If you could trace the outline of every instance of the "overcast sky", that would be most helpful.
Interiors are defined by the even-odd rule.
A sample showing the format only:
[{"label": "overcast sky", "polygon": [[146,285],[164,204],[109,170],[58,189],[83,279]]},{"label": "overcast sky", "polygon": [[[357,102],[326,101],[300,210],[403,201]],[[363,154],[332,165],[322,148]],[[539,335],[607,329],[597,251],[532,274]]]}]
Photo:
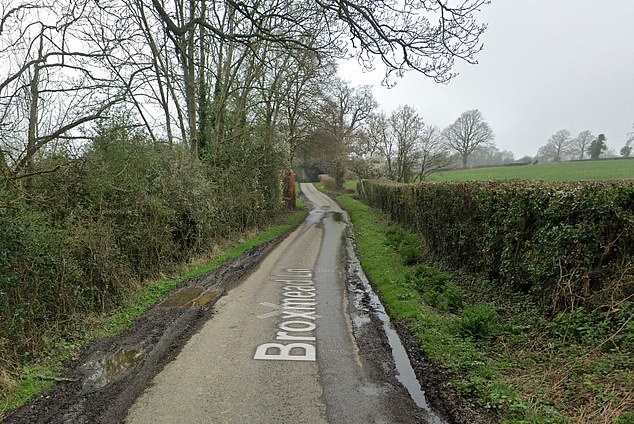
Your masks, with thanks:
[{"label": "overcast sky", "polygon": [[447,85],[440,85],[421,75],[410,73],[398,81],[396,87],[389,89],[379,86],[384,72],[361,73],[355,62],[342,65],[340,70],[342,78],[354,84],[372,84],[379,106],[388,113],[402,103],[415,106],[425,121],[443,128],[450,124],[465,110],[479,109],[494,131],[499,150],[511,150],[517,158],[527,155],[534,156],[551,135],[561,129],[568,129],[574,136],[586,129],[596,134],[606,134],[608,147],[618,152],[625,142],[634,122],[634,0],[494,0],[482,9],[481,20],[489,25],[483,37],[484,49],[479,55],[477,65],[458,63],[455,69],[460,74]]}]

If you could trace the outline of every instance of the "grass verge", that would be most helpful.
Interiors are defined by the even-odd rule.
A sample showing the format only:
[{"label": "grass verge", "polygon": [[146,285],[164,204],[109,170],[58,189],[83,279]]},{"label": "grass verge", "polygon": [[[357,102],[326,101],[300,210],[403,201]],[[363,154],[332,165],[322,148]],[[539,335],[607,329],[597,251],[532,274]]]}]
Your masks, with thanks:
[{"label": "grass verge", "polygon": [[133,326],[136,319],[144,314],[149,308],[168,294],[184,281],[209,273],[229,260],[241,256],[245,251],[275,239],[287,233],[299,225],[305,218],[307,210],[303,202],[298,199],[296,211],[289,213],[281,223],[272,226],[220,253],[203,265],[192,266],[183,274],[175,277],[147,283],[143,289],[115,312],[108,317],[87,317],[82,320],[83,324],[90,323],[87,330],[86,325],[79,325],[70,342],[61,334],[51,336],[47,344],[49,348],[30,361],[31,365],[23,367],[17,381],[0,369],[0,402],[0,420],[8,411],[23,405],[31,398],[53,385],[62,369],[63,362],[73,358],[82,346],[91,341],[116,335]]},{"label": "grass verge", "polygon": [[449,385],[476,407],[493,410],[502,423],[607,423],[634,424],[634,358],[631,354],[634,340],[634,306],[631,302],[617,305],[607,313],[580,309],[553,317],[547,317],[528,295],[504,292],[493,283],[477,276],[447,272],[425,261],[425,246],[419,237],[399,227],[388,225],[383,214],[344,194],[336,199],[348,212],[353,223],[363,268],[392,318],[405,323],[416,336],[429,360],[449,371],[452,377]]}]

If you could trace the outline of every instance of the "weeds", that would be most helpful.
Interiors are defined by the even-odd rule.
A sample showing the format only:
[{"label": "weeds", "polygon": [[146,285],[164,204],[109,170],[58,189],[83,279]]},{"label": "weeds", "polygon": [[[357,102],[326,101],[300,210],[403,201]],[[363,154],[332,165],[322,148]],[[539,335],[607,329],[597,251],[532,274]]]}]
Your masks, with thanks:
[{"label": "weeds", "polygon": [[460,331],[463,336],[471,337],[477,340],[487,339],[493,336],[498,326],[499,317],[495,309],[489,305],[481,304],[464,309],[460,323]]}]

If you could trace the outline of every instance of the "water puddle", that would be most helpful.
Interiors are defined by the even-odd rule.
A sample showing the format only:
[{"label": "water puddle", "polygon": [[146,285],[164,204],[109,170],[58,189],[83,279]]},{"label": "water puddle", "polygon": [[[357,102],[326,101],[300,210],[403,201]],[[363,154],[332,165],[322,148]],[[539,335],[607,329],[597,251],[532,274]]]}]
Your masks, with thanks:
[{"label": "water puddle", "polygon": [[174,309],[189,306],[196,306],[201,307],[206,305],[218,297],[218,291],[209,291],[201,287],[195,286],[189,286],[177,291],[164,300],[159,306],[160,308],[169,309]]},{"label": "water puddle", "polygon": [[108,381],[113,379],[126,369],[137,364],[144,356],[144,352],[135,350],[123,350],[114,355],[110,360],[106,362],[105,373],[105,377]]},{"label": "water puddle", "polygon": [[317,209],[312,209],[304,222],[303,227],[304,230],[316,225],[320,224],[325,215],[324,211]]},{"label": "water puddle", "polygon": [[361,313],[353,319],[353,324],[357,328],[371,321],[367,314],[369,308],[380,320],[391,348],[396,368],[396,378],[406,389],[418,407],[423,410],[428,423],[433,424],[446,424],[446,421],[434,413],[431,409],[410,362],[405,349],[384,308],[378,296],[373,290],[362,269],[353,247],[352,241],[348,236],[346,245],[349,261],[349,272],[356,275],[364,290],[354,290],[355,307]]},{"label": "water puddle", "polygon": [[146,354],[144,350],[130,349],[128,350],[122,349],[110,356],[104,356],[96,360],[85,363],[83,367],[90,370],[91,374],[85,379],[84,388],[85,392],[101,388],[105,386],[117,378],[121,373],[137,364],[144,358]]},{"label": "water puddle", "polygon": [[201,307],[205,306],[215,299],[220,295],[217,291],[206,291],[201,294],[198,298],[193,301],[193,305]]}]

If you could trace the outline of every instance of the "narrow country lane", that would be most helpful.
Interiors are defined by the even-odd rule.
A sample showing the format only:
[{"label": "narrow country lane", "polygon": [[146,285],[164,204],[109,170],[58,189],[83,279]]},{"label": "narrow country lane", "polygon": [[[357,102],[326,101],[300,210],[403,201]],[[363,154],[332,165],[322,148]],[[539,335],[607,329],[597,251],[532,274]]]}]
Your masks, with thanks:
[{"label": "narrow country lane", "polygon": [[308,184],[302,184],[302,191],[314,208],[305,223],[274,249],[248,278],[216,303],[214,316],[189,341],[175,360],[167,365],[129,411],[127,423],[151,423],[409,423],[422,422],[421,413],[405,390],[395,381],[373,381],[373,369],[390,368],[386,363],[370,364],[359,351],[353,335],[346,293],[346,253],[343,235],[346,225],[343,215],[337,204]]}]

